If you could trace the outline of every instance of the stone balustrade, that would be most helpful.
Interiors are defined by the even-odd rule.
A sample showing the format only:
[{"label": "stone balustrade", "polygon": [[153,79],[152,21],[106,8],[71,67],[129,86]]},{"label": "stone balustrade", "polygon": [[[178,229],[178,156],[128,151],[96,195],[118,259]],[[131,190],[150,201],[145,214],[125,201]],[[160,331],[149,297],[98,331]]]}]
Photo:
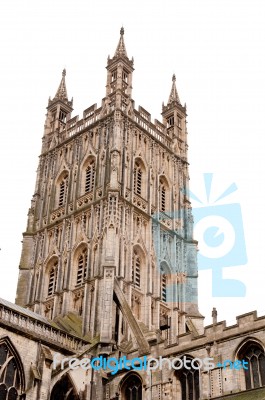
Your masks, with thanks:
[{"label": "stone balustrade", "polygon": [[[11,329],[22,331],[29,334],[32,338],[35,336],[37,340],[42,340],[47,342],[51,345],[63,347],[68,350],[75,352],[89,343],[78,337],[65,332],[49,323],[45,318],[28,310],[8,302],[0,300],[0,325],[8,326]],[[2,303],[9,303],[8,305]]]}]

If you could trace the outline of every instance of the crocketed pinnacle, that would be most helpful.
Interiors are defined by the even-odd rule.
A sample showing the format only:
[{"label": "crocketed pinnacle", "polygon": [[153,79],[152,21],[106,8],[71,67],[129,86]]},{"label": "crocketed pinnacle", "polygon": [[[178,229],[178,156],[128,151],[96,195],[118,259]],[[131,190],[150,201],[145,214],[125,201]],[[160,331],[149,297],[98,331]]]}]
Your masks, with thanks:
[{"label": "crocketed pinnacle", "polygon": [[60,99],[65,101],[69,101],[68,100],[66,85],[65,78],[66,74],[66,70],[64,69],[62,72],[62,76],[60,84],[56,93],[55,98]]},{"label": "crocketed pinnacle", "polygon": [[128,57],[124,41],[124,30],[123,26],[120,30],[120,38],[118,44],[118,45],[115,52],[114,57],[121,57],[123,56]]},{"label": "crocketed pinnacle", "polygon": [[175,74],[173,74],[172,79],[172,86],[168,101],[168,105],[175,101],[180,104],[180,100],[178,94],[176,86],[176,78]]}]

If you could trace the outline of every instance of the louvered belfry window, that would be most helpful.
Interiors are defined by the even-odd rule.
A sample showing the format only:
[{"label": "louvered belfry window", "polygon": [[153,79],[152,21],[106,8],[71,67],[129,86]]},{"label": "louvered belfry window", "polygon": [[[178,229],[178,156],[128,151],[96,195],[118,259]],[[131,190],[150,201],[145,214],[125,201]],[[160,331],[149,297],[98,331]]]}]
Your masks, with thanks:
[{"label": "louvered belfry window", "polygon": [[141,261],[139,255],[135,252],[134,252],[132,270],[132,281],[134,285],[140,288],[141,282],[141,275],[140,277],[141,271]]},{"label": "louvered belfry window", "polygon": [[136,194],[141,195],[142,193],[142,169],[140,164],[137,160],[135,163],[134,174],[134,191]]},{"label": "louvered belfry window", "polygon": [[162,301],[166,302],[167,300],[167,295],[166,291],[167,283],[167,278],[165,270],[164,270],[162,266],[160,271],[161,275],[161,297]]},{"label": "louvered belfry window", "polygon": [[68,185],[68,174],[64,176],[64,177],[61,181],[59,187],[59,197],[58,206],[60,207],[64,205],[66,200],[67,191]]},{"label": "louvered belfry window", "polygon": [[58,262],[56,261],[53,266],[50,270],[49,274],[48,289],[48,296],[50,296],[54,294],[56,287],[57,276]]},{"label": "louvered belfry window", "polygon": [[78,260],[77,277],[76,281],[76,285],[79,285],[83,283],[87,277],[87,260],[88,258],[87,251],[86,249],[79,255]]},{"label": "louvered belfry window", "polygon": [[166,211],[166,190],[164,184],[161,188],[161,211],[164,211],[162,212]]},{"label": "louvered belfry window", "polygon": [[167,186],[166,182],[164,178],[160,178],[160,194],[159,192],[160,198],[160,211],[165,212],[169,210],[166,210],[167,206]]},{"label": "louvered belfry window", "polygon": [[85,191],[86,193],[92,191],[94,187],[95,179],[95,162],[96,161],[92,160],[89,165],[88,165],[86,169],[85,182]]}]

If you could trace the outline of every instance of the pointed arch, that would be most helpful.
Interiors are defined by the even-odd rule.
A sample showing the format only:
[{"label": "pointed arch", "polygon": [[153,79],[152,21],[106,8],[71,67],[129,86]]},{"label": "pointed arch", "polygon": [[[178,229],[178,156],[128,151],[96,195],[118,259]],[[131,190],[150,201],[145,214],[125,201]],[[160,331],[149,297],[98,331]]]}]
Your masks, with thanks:
[{"label": "pointed arch", "polygon": [[145,260],[147,253],[147,251],[145,247],[143,247],[144,243],[139,243],[139,239],[136,244],[136,242],[134,242],[135,244],[133,245],[133,249],[138,253],[144,263],[144,261]]},{"label": "pointed arch", "polygon": [[234,356],[236,358],[234,359],[239,358],[240,353],[241,355],[243,351],[244,352],[245,347],[252,343],[255,345],[260,346],[265,352],[265,347],[261,341],[254,337],[248,336],[250,337],[245,338],[237,347],[234,352]]},{"label": "pointed arch", "polygon": [[129,373],[129,374],[125,376],[125,378],[121,381],[120,386],[121,400],[142,400],[143,398],[143,383],[141,378],[138,374],[134,373]]},{"label": "pointed arch", "polygon": [[68,373],[63,375],[59,381],[53,386],[51,393],[50,400],[80,400],[80,398],[78,394],[75,386],[71,378]]},{"label": "pointed arch", "polygon": [[0,399],[7,400],[18,400],[24,392],[25,388],[25,377],[23,365],[19,354],[9,338],[5,337],[0,339]]}]

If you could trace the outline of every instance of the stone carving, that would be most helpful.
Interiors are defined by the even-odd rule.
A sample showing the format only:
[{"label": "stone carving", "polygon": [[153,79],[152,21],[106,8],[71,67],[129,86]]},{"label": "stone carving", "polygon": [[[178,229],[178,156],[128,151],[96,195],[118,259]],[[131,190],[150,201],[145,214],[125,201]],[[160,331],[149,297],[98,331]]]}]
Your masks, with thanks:
[{"label": "stone carving", "polygon": [[105,273],[105,277],[111,279],[113,276],[113,270],[111,269],[106,269]]}]

